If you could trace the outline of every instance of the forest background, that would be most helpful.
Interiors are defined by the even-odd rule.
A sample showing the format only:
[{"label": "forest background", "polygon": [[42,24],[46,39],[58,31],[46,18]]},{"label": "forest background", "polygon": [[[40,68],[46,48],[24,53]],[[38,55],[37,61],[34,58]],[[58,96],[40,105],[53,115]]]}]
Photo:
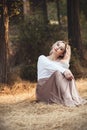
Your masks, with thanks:
[{"label": "forest background", "polygon": [[55,41],[59,40],[63,40],[68,41],[72,48],[72,53],[71,64],[70,68],[74,74],[76,78],[86,77],[87,75],[87,68],[86,70],[87,62],[87,51],[86,53],[87,45],[87,38],[86,34],[87,20],[87,16],[86,1],[79,0],[75,1],[63,0],[36,0],[38,1],[32,0],[12,0],[14,1],[8,0],[3,0],[0,5],[1,19],[0,25],[1,27],[0,35],[1,43],[1,48],[0,57],[1,61],[0,66],[1,66],[0,77],[0,82],[3,83],[13,83],[17,80],[20,79],[32,81],[36,81],[37,79],[37,64],[38,56],[42,54],[48,55],[51,46]]},{"label": "forest background", "polygon": [[0,0],[0,130],[15,130],[76,130],[87,130],[87,104],[78,107],[72,108],[56,104],[51,104],[37,103],[35,95],[36,90],[37,78],[37,64],[38,56],[42,54],[48,55],[51,45],[58,40],[63,40],[67,41],[71,45],[72,55],[71,54],[70,68],[74,75],[75,76],[77,88],[80,94],[83,98],[87,99],[87,0]]}]

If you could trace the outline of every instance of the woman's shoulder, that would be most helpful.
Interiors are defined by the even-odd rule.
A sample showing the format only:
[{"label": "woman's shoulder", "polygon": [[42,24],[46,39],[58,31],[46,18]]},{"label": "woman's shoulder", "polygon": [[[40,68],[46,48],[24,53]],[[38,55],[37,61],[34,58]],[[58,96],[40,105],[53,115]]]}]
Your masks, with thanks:
[{"label": "woman's shoulder", "polygon": [[45,64],[43,63],[47,63],[47,57],[44,55],[40,55],[38,58],[38,63]]},{"label": "woman's shoulder", "polygon": [[46,59],[46,56],[45,55],[41,55],[37,58],[40,59]]}]

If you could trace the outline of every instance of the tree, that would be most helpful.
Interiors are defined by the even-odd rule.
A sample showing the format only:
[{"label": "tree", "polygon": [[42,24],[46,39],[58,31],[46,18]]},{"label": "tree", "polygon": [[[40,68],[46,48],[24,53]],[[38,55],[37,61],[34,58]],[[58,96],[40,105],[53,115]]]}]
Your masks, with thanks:
[{"label": "tree", "polygon": [[87,19],[87,0],[81,1],[83,0],[80,0],[80,9],[83,13],[85,15],[86,21]]},{"label": "tree", "polygon": [[7,79],[9,70],[9,50],[8,37],[8,33],[9,29],[8,31],[9,26],[9,22],[8,9],[6,2],[8,1],[4,0],[0,0],[1,9],[0,24],[0,83],[7,83]]},{"label": "tree", "polygon": [[30,11],[30,7],[29,0],[23,0],[23,11],[25,21],[27,17],[31,12]]},{"label": "tree", "polygon": [[[21,21],[19,20],[24,18],[23,15],[23,0],[0,0],[0,83],[8,83],[8,78],[9,78],[8,76],[10,75],[8,75],[10,71],[10,63],[9,65],[10,59],[9,61],[10,57],[10,52],[9,37],[9,20],[11,23],[11,19],[13,23],[14,21],[19,22]],[[10,17],[10,21],[9,19]]]},{"label": "tree", "polygon": [[80,29],[79,14],[79,0],[67,0],[67,9],[68,23],[68,37],[69,41],[73,47],[77,49],[78,51],[79,49],[79,53],[82,57],[82,42]]},{"label": "tree", "polygon": [[56,0],[57,10],[57,15],[58,21],[60,26],[61,25],[60,12],[60,3],[59,2],[61,1],[57,0]]},{"label": "tree", "polygon": [[9,16],[10,20],[11,20],[15,23],[16,21],[16,23],[21,21],[22,20],[23,21],[25,13],[24,10],[23,4],[24,4],[23,0],[7,0],[8,13],[10,17]]}]

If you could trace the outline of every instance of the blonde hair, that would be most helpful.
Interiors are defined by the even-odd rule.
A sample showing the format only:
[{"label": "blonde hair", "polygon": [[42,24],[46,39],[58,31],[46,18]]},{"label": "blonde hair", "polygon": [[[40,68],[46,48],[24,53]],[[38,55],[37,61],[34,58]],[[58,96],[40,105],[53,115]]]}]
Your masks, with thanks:
[{"label": "blonde hair", "polygon": [[53,44],[49,53],[50,56],[53,52],[52,50],[54,45],[59,43],[60,42],[64,43],[65,45],[65,49],[62,57],[61,55],[60,58],[63,58],[66,51],[66,49],[68,42],[67,42],[60,40],[58,41],[57,41]]}]

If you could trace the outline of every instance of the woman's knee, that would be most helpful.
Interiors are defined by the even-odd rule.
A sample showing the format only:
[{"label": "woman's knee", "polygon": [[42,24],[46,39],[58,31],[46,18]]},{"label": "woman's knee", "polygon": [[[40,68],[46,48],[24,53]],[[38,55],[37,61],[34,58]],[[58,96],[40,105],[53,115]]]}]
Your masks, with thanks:
[{"label": "woman's knee", "polygon": [[57,70],[53,73],[58,74],[62,73],[61,72]]},{"label": "woman's knee", "polygon": [[57,70],[57,71],[54,72],[55,77],[56,76],[59,76],[63,74],[61,72]]}]

